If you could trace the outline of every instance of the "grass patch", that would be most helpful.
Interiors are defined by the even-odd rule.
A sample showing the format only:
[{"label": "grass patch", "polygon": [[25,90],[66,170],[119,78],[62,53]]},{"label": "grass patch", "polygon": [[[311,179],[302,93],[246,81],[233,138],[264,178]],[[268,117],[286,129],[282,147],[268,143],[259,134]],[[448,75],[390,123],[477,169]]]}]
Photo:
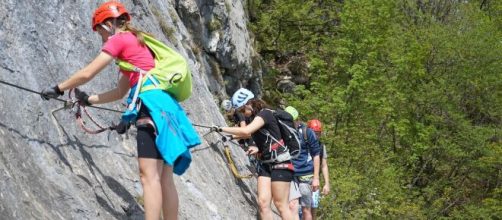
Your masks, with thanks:
[{"label": "grass patch", "polygon": [[191,44],[191,49],[193,53],[197,56],[200,56],[202,51],[202,46],[200,46],[197,42],[196,44],[195,42]]},{"label": "grass patch", "polygon": [[208,25],[208,30],[211,32],[218,30],[220,30],[222,27],[221,21],[218,19],[214,17],[212,17],[212,18]]},{"label": "grass patch", "polygon": [[173,21],[173,23],[178,23],[178,16],[177,12],[173,9],[171,9],[173,8],[169,9],[169,14],[171,18]]}]

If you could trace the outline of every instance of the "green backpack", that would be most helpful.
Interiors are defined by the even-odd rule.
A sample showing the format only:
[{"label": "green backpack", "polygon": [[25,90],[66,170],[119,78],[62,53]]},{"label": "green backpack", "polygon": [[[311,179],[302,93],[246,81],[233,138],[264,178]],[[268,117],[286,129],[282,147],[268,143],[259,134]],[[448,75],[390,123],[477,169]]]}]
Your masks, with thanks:
[{"label": "green backpack", "polygon": [[139,72],[143,75],[140,78],[142,83],[137,85],[142,85],[146,82],[147,78],[153,77],[156,80],[150,80],[155,84],[151,84],[143,86],[138,86],[138,90],[136,93],[147,91],[153,89],[163,89],[172,95],[178,102],[182,102],[190,97],[192,92],[192,76],[186,59],[181,55],[163,43],[148,35],[144,34],[143,35],[145,43],[154,55],[155,67],[149,71],[145,71],[123,60],[117,60],[117,64],[122,70]]}]

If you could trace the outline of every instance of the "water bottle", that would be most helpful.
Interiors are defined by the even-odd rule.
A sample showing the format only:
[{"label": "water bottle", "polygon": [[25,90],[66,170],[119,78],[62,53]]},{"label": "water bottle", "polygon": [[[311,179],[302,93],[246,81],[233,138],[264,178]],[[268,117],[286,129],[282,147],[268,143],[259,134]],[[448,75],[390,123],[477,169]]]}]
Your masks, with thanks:
[{"label": "water bottle", "polygon": [[318,190],[312,193],[312,208],[317,208],[319,207],[320,195],[320,190]]}]

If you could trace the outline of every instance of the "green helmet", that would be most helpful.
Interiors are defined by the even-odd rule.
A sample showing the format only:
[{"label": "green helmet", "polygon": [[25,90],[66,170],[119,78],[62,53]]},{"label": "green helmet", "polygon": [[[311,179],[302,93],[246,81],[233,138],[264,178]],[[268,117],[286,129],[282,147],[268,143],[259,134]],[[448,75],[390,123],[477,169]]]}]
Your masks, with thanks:
[{"label": "green helmet", "polygon": [[292,115],[293,119],[293,120],[297,120],[297,119],[299,115],[298,111],[293,107],[291,106],[287,106],[284,110],[290,114]]}]

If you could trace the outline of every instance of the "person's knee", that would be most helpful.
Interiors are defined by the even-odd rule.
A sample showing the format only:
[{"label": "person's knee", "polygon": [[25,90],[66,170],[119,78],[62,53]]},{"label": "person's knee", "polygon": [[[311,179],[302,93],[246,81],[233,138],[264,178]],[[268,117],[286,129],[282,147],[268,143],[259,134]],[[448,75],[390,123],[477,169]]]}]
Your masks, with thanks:
[{"label": "person's knee", "polygon": [[309,207],[302,207],[302,211],[304,218],[302,219],[310,220],[312,219],[312,215],[311,208]]},{"label": "person's knee", "polygon": [[311,208],[309,207],[302,207],[302,212],[305,213],[311,214],[312,212],[311,213]]},{"label": "person's knee", "polygon": [[278,200],[274,199],[274,204],[277,208],[277,209],[281,210],[285,209],[289,209],[290,207],[288,202],[286,201],[281,200],[277,199]]},{"label": "person's knee", "polygon": [[150,171],[146,169],[140,169],[140,179],[143,185],[148,185],[154,183],[160,183],[160,176],[158,173]]},{"label": "person's knee", "polygon": [[279,212],[282,213],[287,212],[291,213],[292,211],[287,204],[278,203],[274,203],[274,204]]},{"label": "person's knee", "polygon": [[270,209],[270,200],[269,200],[265,198],[258,198],[258,204],[261,211],[265,211],[269,209]]}]

